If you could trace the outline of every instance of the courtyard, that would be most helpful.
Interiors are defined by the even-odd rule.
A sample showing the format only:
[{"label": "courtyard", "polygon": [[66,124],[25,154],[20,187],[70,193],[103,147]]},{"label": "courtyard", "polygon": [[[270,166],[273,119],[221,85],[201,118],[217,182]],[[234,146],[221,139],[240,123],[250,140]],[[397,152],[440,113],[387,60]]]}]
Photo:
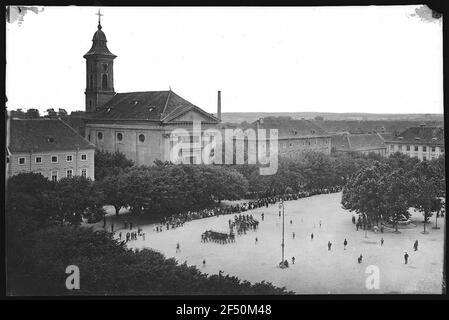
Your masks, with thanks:
[{"label": "courtyard", "polygon": [[[212,242],[202,243],[200,239],[203,232],[209,230],[228,232],[228,219],[234,219],[234,215],[225,215],[190,221],[178,228],[155,232],[155,224],[139,225],[146,236],[128,242],[128,247],[137,249],[148,248],[161,252],[168,258],[174,258],[180,263],[196,266],[201,272],[208,274],[217,274],[220,270],[226,275],[236,276],[243,280],[254,282],[268,281],[277,286],[284,287],[298,294],[358,294],[399,293],[406,294],[419,293],[440,294],[442,289],[444,241],[444,219],[438,219],[439,230],[433,229],[435,218],[433,217],[427,227],[429,234],[422,234],[422,213],[413,212],[411,226],[400,229],[399,235],[386,227],[383,234],[370,231],[357,230],[351,220],[352,214],[340,207],[341,193],[334,193],[314,196],[293,201],[285,201],[285,259],[289,260],[290,268],[282,269],[277,266],[281,260],[282,219],[279,215],[278,204],[248,211],[243,214],[250,214],[260,222],[258,229],[236,237],[235,243],[221,244]],[[379,271],[379,289],[368,289],[366,283],[368,266],[377,266]],[[409,253],[409,264],[404,264],[404,251]],[[419,243],[419,249],[415,252],[412,247],[416,239]],[[117,230],[115,236],[121,231],[123,240],[126,230]],[[359,264],[356,259],[363,254],[363,261]],[[343,245],[345,238],[349,242],[345,250]],[[328,251],[328,240],[333,244]],[[382,236],[384,240],[383,246],[379,243]],[[180,251],[175,250],[178,242],[180,246]],[[260,216],[264,212],[264,222]],[[296,264],[291,264],[293,256]]]}]

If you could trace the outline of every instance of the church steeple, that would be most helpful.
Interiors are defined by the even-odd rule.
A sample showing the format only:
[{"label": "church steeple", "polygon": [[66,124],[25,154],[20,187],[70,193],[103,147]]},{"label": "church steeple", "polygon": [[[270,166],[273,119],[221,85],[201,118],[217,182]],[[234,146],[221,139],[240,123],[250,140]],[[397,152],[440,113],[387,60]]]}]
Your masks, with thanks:
[{"label": "church steeple", "polygon": [[112,54],[107,47],[107,40],[105,34],[102,30],[101,22],[100,18],[102,15],[99,10],[98,14],[98,25],[97,30],[94,34],[92,41],[92,48],[83,56],[86,60],[86,89],[85,93],[86,99],[86,112],[94,112],[112,98],[115,94],[113,82],[113,61],[116,57],[116,55]]}]

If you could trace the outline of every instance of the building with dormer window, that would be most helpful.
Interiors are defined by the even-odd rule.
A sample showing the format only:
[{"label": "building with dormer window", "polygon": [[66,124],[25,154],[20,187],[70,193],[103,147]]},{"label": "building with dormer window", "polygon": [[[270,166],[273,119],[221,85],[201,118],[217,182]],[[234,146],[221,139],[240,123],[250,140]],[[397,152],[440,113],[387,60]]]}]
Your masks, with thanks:
[{"label": "building with dormer window", "polygon": [[7,176],[10,177],[19,173],[32,172],[39,173],[51,180],[55,181],[67,177],[72,177],[76,175],[84,176],[88,178],[94,179],[94,158],[95,146],[87,141],[73,129],[63,121],[58,119],[41,119],[10,119],[8,126],[9,132],[7,168]]},{"label": "building with dormer window", "polygon": [[181,139],[192,142],[192,147],[180,156],[185,163],[195,163],[201,155],[201,148],[194,147],[193,121],[200,121],[202,131],[215,126],[220,123],[220,106],[216,116],[208,113],[184,99],[171,90],[138,92],[116,93],[114,87],[113,63],[117,56],[111,53],[107,47],[106,37],[99,19],[97,30],[93,36],[91,49],[84,56],[86,63],[86,86],[85,95],[86,101],[85,137],[99,149],[111,152],[119,151],[123,153],[137,165],[152,165],[155,160],[165,161],[170,160],[170,134],[176,129],[184,129],[188,132]]},{"label": "building with dormer window", "polygon": [[388,155],[398,152],[405,154],[411,157],[415,157],[421,160],[427,160],[437,158],[444,153],[444,128],[441,127],[427,126],[423,124],[417,127],[411,127],[401,133],[396,137],[386,140],[387,151]]}]

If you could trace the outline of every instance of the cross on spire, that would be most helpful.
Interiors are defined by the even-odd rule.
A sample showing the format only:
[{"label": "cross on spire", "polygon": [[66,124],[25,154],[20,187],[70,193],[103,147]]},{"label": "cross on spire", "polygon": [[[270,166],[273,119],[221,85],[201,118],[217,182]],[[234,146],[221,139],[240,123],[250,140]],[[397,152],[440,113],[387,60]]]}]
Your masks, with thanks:
[{"label": "cross on spire", "polygon": [[99,12],[94,15],[98,15],[98,24],[99,28],[101,28],[101,24],[100,20],[101,16],[103,16],[103,14],[101,14],[100,9],[97,11]]}]

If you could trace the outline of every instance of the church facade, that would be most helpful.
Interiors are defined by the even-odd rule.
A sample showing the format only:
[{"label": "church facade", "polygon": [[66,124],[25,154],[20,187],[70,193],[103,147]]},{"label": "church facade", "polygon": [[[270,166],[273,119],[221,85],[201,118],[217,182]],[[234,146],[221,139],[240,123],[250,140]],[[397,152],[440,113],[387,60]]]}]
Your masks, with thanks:
[{"label": "church facade", "polygon": [[202,131],[216,127],[220,122],[220,105],[216,117],[208,113],[184,99],[171,90],[139,92],[116,93],[114,87],[114,75],[113,71],[115,55],[110,52],[106,45],[107,41],[99,19],[98,28],[93,37],[91,49],[83,56],[86,60],[86,79],[85,102],[86,115],[85,124],[85,137],[99,149],[111,152],[119,151],[123,153],[137,165],[152,165],[155,160],[168,161],[173,161],[170,152],[173,142],[173,132],[183,128],[183,134],[178,134],[177,139],[191,145],[191,148],[181,150],[177,157],[178,161],[186,163],[197,163],[202,156],[202,144],[198,143],[198,134],[193,132],[193,122],[200,122]]}]

